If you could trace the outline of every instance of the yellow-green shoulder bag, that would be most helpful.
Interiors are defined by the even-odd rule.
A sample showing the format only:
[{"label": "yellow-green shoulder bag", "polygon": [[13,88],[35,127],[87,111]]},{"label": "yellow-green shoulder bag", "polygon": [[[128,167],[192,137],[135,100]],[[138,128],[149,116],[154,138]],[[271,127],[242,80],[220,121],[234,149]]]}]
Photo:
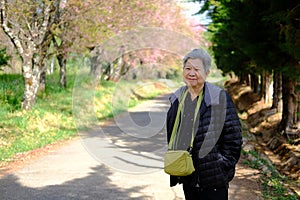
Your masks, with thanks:
[{"label": "yellow-green shoulder bag", "polygon": [[186,176],[192,174],[195,170],[193,163],[192,157],[191,153],[190,153],[193,146],[194,136],[194,127],[196,119],[200,106],[202,99],[202,91],[198,98],[197,104],[194,117],[194,122],[192,130],[192,136],[189,151],[185,150],[174,150],[174,138],[177,133],[180,113],[183,109],[184,100],[185,100],[188,91],[186,90],[180,103],[177,112],[171,136],[168,147],[168,151],[165,153],[164,160],[164,170],[167,174],[175,176]]}]

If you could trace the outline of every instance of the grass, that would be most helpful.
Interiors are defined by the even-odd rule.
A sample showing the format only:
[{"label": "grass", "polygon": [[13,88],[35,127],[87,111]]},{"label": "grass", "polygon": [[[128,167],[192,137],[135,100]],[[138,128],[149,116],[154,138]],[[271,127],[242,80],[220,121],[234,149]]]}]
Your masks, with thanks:
[{"label": "grass", "polygon": [[72,118],[72,108],[71,89],[74,75],[69,75],[70,83],[65,91],[58,86],[58,81],[57,74],[47,76],[47,81],[46,92],[43,94],[39,94],[36,103],[32,109],[28,111],[21,111],[20,106],[23,94],[23,84],[21,75],[0,75],[0,82],[2,86],[5,85],[5,87],[1,87],[0,93],[3,94],[0,99],[1,108],[0,111],[0,118],[2,119],[0,123],[0,161],[4,163],[13,159],[14,155],[19,153],[36,149],[59,140],[67,139],[76,135],[76,130]]},{"label": "grass", "polygon": [[[77,136],[77,132],[78,128],[74,121],[74,101],[73,88],[76,78],[76,71],[68,70],[67,83],[67,89],[62,89],[59,85],[59,74],[55,73],[47,76],[46,85],[46,89],[44,93],[39,93],[35,104],[32,109],[28,111],[24,111],[19,108],[22,100],[24,86],[22,76],[14,74],[0,74],[0,162],[0,166],[5,164],[10,161],[14,160],[15,155],[24,152],[39,148],[56,142]],[[104,81],[100,83],[97,87],[93,89],[94,93],[94,98],[92,102],[92,107],[95,111],[97,120],[104,120],[127,109],[128,107],[132,107],[145,100],[166,92],[166,88],[162,87],[157,87],[151,91],[142,90],[143,86],[138,90],[135,89],[137,85],[134,81],[130,82],[121,82],[117,83]],[[116,95],[116,88],[123,92],[117,95],[130,97],[126,99],[121,98],[118,102],[117,111],[112,104],[112,97]],[[132,91],[137,91],[142,99],[136,98],[136,96],[132,95]],[[152,82],[145,79],[144,84]]]}]

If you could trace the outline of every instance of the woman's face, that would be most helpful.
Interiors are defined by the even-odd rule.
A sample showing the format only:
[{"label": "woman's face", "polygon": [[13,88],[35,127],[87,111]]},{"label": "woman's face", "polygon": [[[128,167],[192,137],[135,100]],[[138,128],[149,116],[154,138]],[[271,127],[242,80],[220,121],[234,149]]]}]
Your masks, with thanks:
[{"label": "woman's face", "polygon": [[183,77],[184,81],[188,87],[195,88],[202,88],[206,79],[206,78],[209,73],[209,71],[207,72],[205,72],[204,67],[202,60],[198,59],[189,58],[186,63],[183,69]]}]

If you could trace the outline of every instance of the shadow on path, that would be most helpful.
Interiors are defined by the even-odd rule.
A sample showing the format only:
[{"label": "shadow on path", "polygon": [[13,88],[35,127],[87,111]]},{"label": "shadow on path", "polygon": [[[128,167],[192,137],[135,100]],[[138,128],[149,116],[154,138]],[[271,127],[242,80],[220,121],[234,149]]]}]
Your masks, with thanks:
[{"label": "shadow on path", "polygon": [[169,106],[168,95],[164,95],[137,106],[105,122],[99,126],[80,133],[83,145],[88,152],[97,160],[102,163],[104,163],[116,170],[131,173],[148,173],[163,169],[163,157],[164,153],[167,149],[166,133],[165,122],[167,110]]},{"label": "shadow on path", "polygon": [[[103,166],[99,166],[92,168],[93,173],[92,171],[87,177],[79,178],[61,184],[42,187],[36,188],[25,186],[19,183],[18,177],[12,174],[6,176],[0,179],[0,199],[3,200],[32,199],[55,200],[67,200],[76,199],[80,200],[95,199],[116,200],[117,199],[141,199],[141,197],[132,197],[131,194],[141,193],[140,191],[143,187],[124,188],[124,187],[112,184],[108,177],[112,174],[109,169]],[[150,197],[142,195],[146,199]]]},{"label": "shadow on path", "polygon": [[249,168],[249,167],[242,164],[243,160],[242,157],[241,159],[237,165],[236,172],[234,179],[230,182],[229,195],[229,200],[264,200],[261,196],[261,191],[259,179],[260,171],[258,170]]}]

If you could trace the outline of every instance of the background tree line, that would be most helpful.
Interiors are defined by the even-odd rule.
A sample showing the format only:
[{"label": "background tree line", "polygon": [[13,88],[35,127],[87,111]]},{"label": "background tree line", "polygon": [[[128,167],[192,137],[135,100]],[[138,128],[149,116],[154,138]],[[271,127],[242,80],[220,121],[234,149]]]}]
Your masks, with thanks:
[{"label": "background tree line", "polygon": [[[20,58],[22,67],[22,74],[24,78],[24,93],[21,105],[22,109],[31,109],[35,102],[39,90],[45,90],[46,78],[47,62],[53,58],[56,58],[59,65],[60,73],[60,84],[62,88],[66,87],[67,79],[67,75],[66,63],[70,56],[84,57],[89,55],[90,51],[101,44],[102,42],[119,33],[137,27],[160,27],[175,31],[182,32],[193,37],[199,37],[188,25],[178,5],[173,1],[156,0],[144,1],[135,0],[131,1],[121,1],[117,0],[109,1],[88,0],[84,1],[74,0],[51,0],[17,1],[0,0],[1,18],[1,26],[3,31],[1,35],[1,40],[2,46],[7,47],[13,45],[13,50],[19,57],[13,57],[15,60]],[[120,44],[120,48],[124,44]]]},{"label": "background tree line", "polygon": [[[217,66],[226,74],[233,72],[237,75],[241,83],[249,85],[255,93],[259,94],[267,103],[272,103],[272,109],[282,113],[282,119],[279,127],[279,131],[286,131],[298,128],[300,120],[300,108],[299,104],[300,98],[300,3],[296,0],[278,1],[280,0],[196,0],[193,2],[200,2],[204,5],[199,13],[207,12],[212,21],[207,28],[210,33],[211,49],[214,55]],[[273,89],[273,93],[268,93]],[[273,88],[270,88],[272,82]]]},{"label": "background tree line", "polygon": [[[156,26],[185,33],[199,39],[199,32],[188,28],[186,21],[180,12],[180,8],[173,1],[151,0],[146,2],[136,0],[130,1],[103,1],[89,0],[85,1],[71,0],[15,1],[0,0],[2,36],[2,46],[8,46],[12,44],[17,54],[21,59],[24,82],[24,92],[22,104],[22,109],[29,109],[34,105],[38,90],[45,90],[47,61],[55,57],[58,62],[60,70],[60,87],[66,87],[66,63],[71,54],[79,55],[83,57],[107,39],[123,31],[129,30],[134,27]],[[272,98],[272,108],[282,112],[282,120],[279,129],[284,130],[295,127],[299,120],[299,87],[300,67],[299,60],[300,54],[299,11],[300,7],[298,1],[294,0],[282,1],[260,0],[194,0],[204,4],[199,13],[207,11],[212,21],[208,27],[208,31],[211,35],[211,49],[213,53],[218,67],[226,74],[233,72],[239,77],[240,82],[250,85],[255,93],[259,93],[268,103]],[[123,52],[113,72],[127,72],[125,58]],[[268,93],[273,82],[273,93],[271,98]],[[5,63],[9,57],[3,52]],[[123,43],[119,45],[121,52]],[[135,58],[139,57],[135,51]]]}]

